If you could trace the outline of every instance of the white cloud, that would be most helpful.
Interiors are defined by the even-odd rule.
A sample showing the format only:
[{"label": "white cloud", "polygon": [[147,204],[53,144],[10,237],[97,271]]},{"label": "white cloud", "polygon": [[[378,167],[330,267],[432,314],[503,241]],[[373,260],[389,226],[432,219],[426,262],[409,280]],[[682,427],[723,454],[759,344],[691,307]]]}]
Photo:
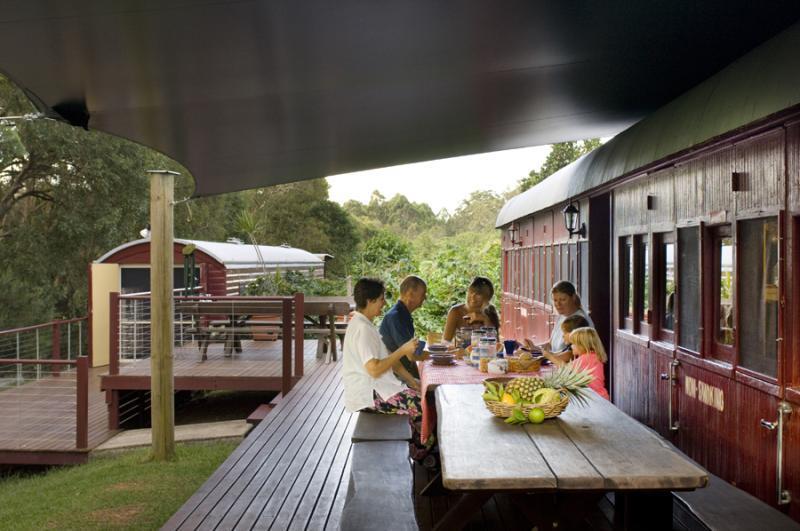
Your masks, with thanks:
[{"label": "white cloud", "polygon": [[397,194],[405,195],[412,202],[428,203],[435,213],[444,208],[453,213],[462,200],[477,190],[489,190],[502,193],[513,187],[532,170],[540,168],[549,152],[549,146],[539,146],[404,165],[326,177],[330,186],[330,198],[341,204],[352,198],[366,204],[373,190],[377,190],[388,199]]}]

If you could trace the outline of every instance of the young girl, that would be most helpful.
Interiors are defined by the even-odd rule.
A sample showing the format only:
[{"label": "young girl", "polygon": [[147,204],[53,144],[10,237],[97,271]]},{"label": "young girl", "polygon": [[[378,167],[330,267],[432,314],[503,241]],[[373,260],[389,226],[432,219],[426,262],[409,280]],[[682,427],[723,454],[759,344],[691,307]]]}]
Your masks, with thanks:
[{"label": "young girl", "polygon": [[564,350],[554,353],[547,350],[542,351],[545,358],[546,358],[557,366],[562,366],[573,359],[573,354],[571,348],[571,332],[576,329],[590,326],[589,322],[580,314],[576,314],[566,318],[560,325],[564,343],[568,346]]},{"label": "young girl", "polygon": [[576,357],[572,363],[577,369],[584,370],[588,370],[594,377],[589,387],[596,392],[602,397],[608,400],[609,396],[605,386],[604,368],[603,364],[607,362],[607,355],[600,339],[595,329],[588,327],[582,327],[573,330],[570,334],[570,339],[573,355]]}]

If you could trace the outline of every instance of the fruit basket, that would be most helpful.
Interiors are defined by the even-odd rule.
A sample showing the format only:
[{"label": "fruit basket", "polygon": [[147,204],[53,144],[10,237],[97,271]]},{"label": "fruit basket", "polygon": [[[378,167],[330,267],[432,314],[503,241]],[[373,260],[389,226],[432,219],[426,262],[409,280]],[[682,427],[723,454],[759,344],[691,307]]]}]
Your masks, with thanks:
[{"label": "fruit basket", "polygon": [[544,413],[545,418],[554,418],[560,415],[566,408],[569,402],[569,395],[564,391],[558,391],[561,398],[558,402],[550,402],[543,404],[530,404],[526,405],[514,404],[506,404],[502,402],[494,401],[486,401],[484,402],[487,409],[496,416],[504,418],[510,417],[515,409],[520,409],[526,417],[534,408],[540,408]]},{"label": "fruit basket", "polygon": [[541,422],[541,420],[529,419],[529,415],[533,409],[541,409],[546,419],[556,417],[564,411],[572,398],[580,405],[587,405],[585,387],[590,383],[593,377],[588,371],[576,369],[572,364],[567,364],[551,373],[541,376],[498,377],[485,380],[483,397],[485,406],[493,415],[507,419],[506,423],[515,424],[529,422]]}]

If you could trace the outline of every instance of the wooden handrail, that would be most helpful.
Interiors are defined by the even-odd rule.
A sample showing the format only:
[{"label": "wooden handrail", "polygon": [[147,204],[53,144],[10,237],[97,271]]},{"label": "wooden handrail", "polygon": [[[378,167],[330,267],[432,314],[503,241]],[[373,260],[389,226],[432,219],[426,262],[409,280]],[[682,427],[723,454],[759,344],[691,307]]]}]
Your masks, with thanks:
[{"label": "wooden handrail", "polygon": [[292,322],[292,299],[287,299],[283,301],[282,316],[282,327],[283,331],[282,352],[282,395],[286,396],[291,389],[291,341],[287,340],[292,336],[291,330]]},{"label": "wooden handrail", "polygon": [[295,317],[295,376],[301,378],[304,374],[304,293],[298,293],[294,295]]},{"label": "wooden handrail", "polygon": [[89,318],[85,316],[83,317],[60,320],[55,320],[45,323],[12,329],[4,330],[0,331],[0,336],[13,334],[32,331],[53,326],[58,326],[86,320]]}]

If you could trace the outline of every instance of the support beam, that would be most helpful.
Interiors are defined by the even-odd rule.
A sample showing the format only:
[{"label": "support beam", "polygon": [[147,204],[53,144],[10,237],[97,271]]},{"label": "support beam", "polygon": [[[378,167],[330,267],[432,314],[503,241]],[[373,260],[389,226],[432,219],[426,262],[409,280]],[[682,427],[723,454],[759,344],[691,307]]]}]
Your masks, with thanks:
[{"label": "support beam", "polygon": [[174,436],[173,347],[174,343],[173,280],[173,217],[174,177],[177,173],[165,170],[150,171],[150,210],[151,240],[150,244],[151,264],[150,278],[151,284],[151,408],[152,442],[151,458],[157,461],[172,460],[175,454]]}]

